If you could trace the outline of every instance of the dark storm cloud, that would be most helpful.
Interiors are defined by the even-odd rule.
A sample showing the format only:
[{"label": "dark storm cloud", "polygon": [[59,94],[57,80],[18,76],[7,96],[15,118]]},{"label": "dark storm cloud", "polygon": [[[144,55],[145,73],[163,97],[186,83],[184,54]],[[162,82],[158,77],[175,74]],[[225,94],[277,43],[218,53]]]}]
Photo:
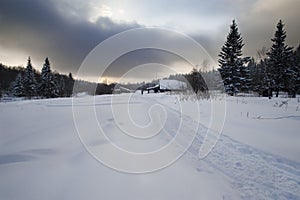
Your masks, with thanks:
[{"label": "dark storm cloud", "polygon": [[[243,36],[245,45],[243,50],[245,56],[256,56],[256,51],[264,47],[269,48],[278,20],[282,19],[286,25],[287,37],[287,43],[294,47],[299,45],[300,25],[299,21],[300,17],[298,10],[300,4],[299,0],[218,0],[205,1],[193,0],[188,1],[180,0],[168,1],[170,0],[155,0],[151,1],[145,0],[134,1],[100,0],[5,0],[0,2],[0,50],[8,55],[12,58],[14,54],[31,55],[34,63],[38,60],[41,64],[46,55],[50,58],[53,68],[61,72],[76,72],[83,60],[92,49],[102,41],[117,33],[144,25],[165,27],[184,32],[200,43],[213,59],[217,61],[219,51],[225,40],[232,20],[236,19],[239,29]],[[178,57],[163,53],[144,51],[133,53],[119,59],[106,74],[110,76],[117,76],[123,71],[129,71],[136,62],[145,63],[154,60],[159,63],[170,64],[178,62]],[[104,5],[115,11],[120,8],[127,12],[122,16],[112,16],[102,17],[97,20],[98,12],[90,22],[93,9],[100,8]],[[119,19],[123,19],[129,21],[137,21],[132,23],[115,21]],[[201,58],[198,63],[192,63],[201,65]],[[214,62],[209,65],[216,65]],[[39,68],[42,66],[34,66]]]},{"label": "dark storm cloud", "polygon": [[[102,76],[109,77],[120,77],[127,73],[127,78],[128,77],[133,79],[136,74],[132,73],[128,73],[132,69],[136,67],[142,66],[146,64],[150,64],[148,66],[144,66],[142,73],[138,74],[138,78],[146,80],[148,79],[150,74],[154,74],[158,72],[159,74],[159,70],[153,68],[155,65],[155,63],[163,65],[170,70],[167,70],[173,73],[171,74],[176,74],[176,67],[178,71],[181,67],[189,68],[193,67],[184,58],[177,54],[162,50],[158,49],[154,49],[148,48],[150,49],[141,49],[129,52],[121,56],[108,66],[106,70]],[[175,66],[180,63],[181,66]],[[152,76],[151,78],[156,78]]]},{"label": "dark storm cloud", "polygon": [[[47,56],[51,58],[52,64],[56,70],[67,72],[69,71],[76,72],[82,61],[89,52],[100,42],[112,35],[131,28],[140,27],[136,24],[118,24],[107,18],[99,18],[96,23],[92,23],[86,20],[78,18],[71,19],[69,16],[62,15],[62,11],[57,9],[56,5],[51,1],[29,0],[31,1],[17,0],[12,0],[8,1],[0,1],[0,24],[1,28],[0,37],[0,45],[5,49],[21,51],[25,52],[34,57],[42,59]],[[68,9],[63,11],[67,13]]]},{"label": "dark storm cloud", "polygon": [[274,36],[276,29],[276,25],[281,18],[285,24],[285,29],[287,33],[286,41],[288,45],[296,47],[300,44],[300,25],[299,21],[300,17],[300,13],[298,8],[300,7],[300,1],[296,0],[287,0],[283,1],[277,0],[259,0],[249,8],[248,12],[240,15],[238,19],[238,23],[240,30],[244,37],[245,46],[244,49],[245,54],[255,56],[256,52],[264,47],[268,48],[272,45],[271,40]]},{"label": "dark storm cloud", "polygon": [[[25,52],[32,57],[35,62],[38,58],[41,64],[45,56],[49,57],[53,68],[61,72],[71,72],[76,73],[80,65],[90,51],[102,41],[117,33],[133,28],[142,27],[135,23],[115,23],[110,18],[104,17],[99,18],[96,22],[92,23],[87,20],[87,16],[84,13],[88,12],[88,7],[72,6],[68,4],[61,4],[64,2],[32,0],[28,1],[18,0],[12,0],[10,1],[1,1],[0,6],[0,23],[3,31],[0,32],[0,44],[2,47]],[[105,74],[106,76],[117,77],[128,71],[135,66],[151,62],[155,63],[159,63],[170,66],[176,62],[180,62],[184,63],[181,58],[173,54],[165,52],[149,50],[131,52],[130,54],[122,57],[112,64]],[[147,40],[160,43],[168,38],[152,38],[149,36]],[[92,76],[98,71],[95,69],[85,76]],[[145,69],[145,76],[150,73],[151,69]],[[71,13],[83,13],[78,16]],[[170,39],[171,44],[177,41]],[[205,40],[206,45],[208,40]]]}]

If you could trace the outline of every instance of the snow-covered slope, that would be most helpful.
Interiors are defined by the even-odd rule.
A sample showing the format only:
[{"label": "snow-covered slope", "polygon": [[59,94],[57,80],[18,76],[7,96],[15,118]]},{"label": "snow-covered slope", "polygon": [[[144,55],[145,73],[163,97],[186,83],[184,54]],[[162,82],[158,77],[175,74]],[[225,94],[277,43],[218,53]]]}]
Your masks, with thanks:
[{"label": "snow-covered slope", "polygon": [[[299,126],[300,112],[297,107],[298,103],[296,99],[290,100],[287,107],[278,107],[282,99],[272,100],[253,98],[227,98],[227,116],[224,126],[224,132],[212,152],[204,159],[198,159],[199,149],[209,126],[210,112],[210,102],[206,100],[200,100],[200,125],[195,118],[195,112],[181,112],[181,107],[194,108],[196,102],[186,101],[178,101],[180,97],[163,94],[151,94],[147,95],[131,94],[122,94],[113,96],[81,97],[74,99],[75,105],[72,110],[72,99],[57,99],[24,101],[0,103],[0,199],[163,199],[300,199],[300,163],[298,155],[300,151],[299,142]],[[160,170],[149,173],[135,174],[121,172],[108,167],[97,160],[98,156],[90,153],[89,149],[100,150],[99,156],[109,152],[108,144],[91,125],[94,119],[89,118],[89,111],[93,111],[99,125],[113,144],[128,151],[141,153],[154,152],[170,142],[176,135],[176,131],[181,125],[187,137],[192,137],[193,127],[199,126],[195,139],[184,155],[171,165]],[[142,132],[135,132],[132,126],[132,120],[138,127],[148,131]],[[139,167],[140,163],[124,163],[128,165],[122,167]],[[178,149],[184,142],[184,138],[178,138]],[[94,133],[100,138],[91,139],[86,137]],[[128,120],[125,116],[129,112],[132,118]],[[94,104],[90,104],[91,100],[95,100]]]}]

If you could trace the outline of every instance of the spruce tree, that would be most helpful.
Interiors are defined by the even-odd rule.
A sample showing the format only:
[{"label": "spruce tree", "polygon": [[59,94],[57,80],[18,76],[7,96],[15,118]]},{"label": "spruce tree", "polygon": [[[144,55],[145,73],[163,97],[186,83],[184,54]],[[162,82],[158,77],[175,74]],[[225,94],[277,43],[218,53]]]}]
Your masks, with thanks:
[{"label": "spruce tree", "polygon": [[260,77],[262,73],[261,74],[262,69],[260,63],[254,63],[252,68],[251,69],[252,88],[254,92],[256,92],[260,95],[262,94],[261,89],[262,91],[261,84],[261,77]]},{"label": "spruce tree", "polygon": [[292,56],[292,60],[291,64],[287,67],[285,75],[286,79],[285,83],[288,94],[291,97],[296,97],[296,94],[300,92],[299,90],[300,88],[300,46],[298,46],[298,48],[294,51]]},{"label": "spruce tree", "polygon": [[2,88],[0,83],[0,100],[2,97]]},{"label": "spruce tree", "polygon": [[37,81],[36,83],[35,73],[32,66],[30,57],[29,56],[27,66],[25,70],[25,73],[23,81],[24,91],[24,95],[29,98],[31,98],[37,95],[36,91],[37,87]]},{"label": "spruce tree", "polygon": [[261,50],[257,51],[259,60],[258,62],[253,65],[255,65],[254,69],[251,73],[252,83],[252,87],[253,91],[258,93],[261,96],[267,97],[271,98],[271,91],[270,82],[271,84],[270,76],[270,72],[266,64],[267,58],[267,51],[265,47],[264,46]]},{"label": "spruce tree", "polygon": [[64,97],[65,95],[65,83],[64,78],[65,77],[61,76],[59,84],[59,95],[60,97]]},{"label": "spruce tree", "polygon": [[13,86],[13,95],[17,97],[21,97],[24,96],[25,90],[24,92],[23,79],[22,74],[19,72],[16,77],[16,79]]},{"label": "spruce tree", "polygon": [[249,80],[249,75],[250,75],[249,71],[245,68],[244,64],[249,61],[249,59],[240,57],[242,56],[243,39],[241,35],[238,30],[237,24],[234,19],[230,27],[230,31],[228,34],[227,39],[223,46],[222,45],[221,51],[219,55],[220,59],[218,60],[220,68],[218,69],[222,77],[225,90],[228,94],[233,95],[241,91],[247,91],[250,83]]},{"label": "spruce tree", "polygon": [[251,58],[249,57],[245,57],[243,58],[239,58],[237,61],[236,70],[237,82],[236,84],[239,91],[240,92],[247,92],[251,90],[252,89],[251,84],[251,76],[250,71],[254,64]]},{"label": "spruce tree", "polygon": [[73,77],[72,73],[69,73],[68,77],[65,82],[65,95],[69,97],[72,96],[73,90],[73,88],[75,81]]},{"label": "spruce tree", "polygon": [[261,59],[259,62],[254,64],[254,67],[252,71],[251,72],[252,85],[252,89],[255,93],[256,92],[261,96],[267,97],[271,97],[271,92],[270,81],[271,83],[269,76],[270,78],[270,73],[265,63],[266,63],[266,61],[265,59]]},{"label": "spruce tree", "polygon": [[294,74],[295,80],[295,90],[297,94],[300,94],[300,44],[297,49],[295,51],[293,57]]},{"label": "spruce tree", "polygon": [[294,49],[290,47],[285,44],[286,34],[282,20],[279,20],[276,31],[273,38],[270,40],[273,42],[272,46],[270,50],[267,54],[269,57],[267,64],[269,69],[272,73],[270,75],[270,79],[271,83],[270,84],[272,88],[276,93],[276,97],[278,97],[279,91],[287,91],[288,89],[289,81],[290,77],[291,79],[289,70],[291,66],[292,62],[292,49]]},{"label": "spruce tree", "polygon": [[42,69],[41,76],[41,81],[39,87],[40,94],[42,97],[49,98],[53,98],[58,96],[58,89],[57,84],[55,80],[54,76],[51,71],[49,59],[47,58],[46,58]]}]

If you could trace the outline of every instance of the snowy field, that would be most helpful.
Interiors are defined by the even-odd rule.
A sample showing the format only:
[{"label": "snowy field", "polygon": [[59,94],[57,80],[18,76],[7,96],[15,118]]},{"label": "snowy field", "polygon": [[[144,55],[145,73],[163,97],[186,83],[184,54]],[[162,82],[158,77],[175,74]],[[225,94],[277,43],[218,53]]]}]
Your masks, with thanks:
[{"label": "snowy field", "polygon": [[[199,159],[198,154],[211,121],[211,100],[198,100],[200,112],[195,109],[196,101],[186,100],[181,96],[161,94],[150,94],[142,95],[134,94],[106,95],[93,97],[85,96],[74,98],[74,102],[69,98],[7,102],[0,102],[0,200],[23,199],[37,200],[70,199],[147,199],[151,200],[170,199],[198,199],[300,199],[300,103],[298,99],[275,98],[270,100],[266,98],[245,97],[230,97],[218,101],[226,101],[226,117],[222,133],[216,145],[207,157]],[[125,170],[156,167],[155,163],[139,163],[122,161],[112,153],[108,141],[129,152],[153,152],[172,142],[179,128],[184,129],[184,134],[173,148],[174,152],[184,150],[185,136],[189,139],[196,130],[196,136],[185,154],[172,164],[153,172],[136,174],[124,172]],[[92,125],[95,119],[108,138],[103,138]],[[110,163],[101,163],[91,151],[99,153],[100,157]],[[163,163],[167,159],[169,154],[162,154],[159,162]],[[120,166],[124,170],[118,171],[108,166]],[[200,114],[200,120],[194,120],[197,113]],[[187,108],[187,112],[182,112],[181,108]],[[89,117],[93,110],[93,120]],[[135,131],[140,129],[146,131]]]}]

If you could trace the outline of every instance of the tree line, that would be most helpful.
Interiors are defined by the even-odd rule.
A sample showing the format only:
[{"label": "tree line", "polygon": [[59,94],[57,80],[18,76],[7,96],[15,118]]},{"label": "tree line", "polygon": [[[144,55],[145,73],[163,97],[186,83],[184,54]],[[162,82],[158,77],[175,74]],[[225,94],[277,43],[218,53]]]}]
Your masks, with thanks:
[{"label": "tree line", "polygon": [[271,39],[272,45],[268,51],[264,48],[260,51],[258,51],[259,58],[258,62],[253,58],[242,56],[242,49],[244,45],[242,36],[239,32],[235,20],[233,20],[228,34],[227,39],[221,49],[219,56],[219,67],[218,69],[221,75],[226,93],[230,95],[235,95],[242,92],[249,92],[253,91],[257,93],[261,96],[266,96],[270,98],[275,94],[277,98],[280,92],[286,92],[290,97],[294,97],[300,93],[300,46],[293,51],[293,48],[285,44],[286,34],[282,20],[279,21],[276,27],[276,31],[273,38]]},{"label": "tree line", "polygon": [[50,62],[48,58],[46,58],[42,68],[41,72],[40,72],[33,68],[30,57],[29,57],[25,68],[21,67],[9,67],[4,65],[0,63],[0,98],[4,95],[7,96],[21,97],[29,99],[36,98],[48,98],[65,97],[69,97],[78,93],[86,93],[90,95],[112,94],[116,83],[109,84],[101,83],[94,83],[82,80],[76,80],[76,89],[73,88],[75,81],[71,72],[67,75],[52,71],[50,66]]},{"label": "tree line", "polygon": [[0,63],[0,76],[1,80],[0,85],[0,94],[3,95],[5,94],[9,96],[21,97],[25,97],[29,99],[35,97],[44,98],[67,97],[71,96],[73,88],[74,80],[71,73],[68,75],[61,74],[52,71],[50,67],[50,63],[47,57],[43,66],[41,72],[39,72],[33,68],[31,63],[31,59],[29,56],[27,64],[25,68],[19,67],[8,67]]},{"label": "tree line", "polygon": [[[294,97],[300,93],[300,46],[295,49],[285,44],[286,34],[282,20],[278,22],[274,36],[271,40],[273,44],[269,50],[263,49],[258,52],[259,60],[249,57],[243,57],[242,49],[244,45],[242,36],[239,32],[236,22],[233,20],[226,40],[219,54],[219,66],[218,70],[223,80],[219,83],[215,83],[219,80],[215,78],[217,75],[217,70],[207,71],[202,71],[195,68],[189,73],[185,74],[170,75],[168,79],[174,79],[187,82],[190,88],[197,93],[207,91],[210,84],[210,89],[220,90],[220,85],[224,85],[224,91],[231,96],[240,93],[256,92],[260,96],[265,96],[271,98],[274,93],[277,98],[280,92],[286,92],[290,97]],[[31,98],[36,97],[47,98],[64,97],[68,97],[72,95],[73,91],[74,80],[70,72],[68,76],[51,71],[49,58],[46,58],[43,66],[41,72],[36,71],[32,66],[30,57],[29,56],[26,68],[16,67],[11,68],[0,64],[0,98],[3,92],[11,96]],[[81,80],[77,80],[76,90],[75,93],[86,92],[91,95],[108,94],[112,94],[117,83],[108,84],[100,83],[93,83]],[[144,84],[141,83],[132,85],[133,88],[137,88]]]},{"label": "tree line", "polygon": [[[268,50],[264,47],[258,51],[258,59],[256,60],[252,57],[243,57],[242,49],[244,45],[242,36],[239,32],[235,20],[233,20],[226,40],[220,51],[218,62],[220,67],[216,70],[207,70],[206,62],[203,63],[202,69],[193,68],[191,72],[184,74],[179,74],[171,75],[167,78],[185,82],[188,84],[188,89],[192,90],[196,93],[202,94],[206,93],[209,89],[216,90],[223,90],[228,94],[233,96],[239,93],[250,93],[254,92],[261,96],[263,96],[271,98],[274,93],[277,98],[279,96],[279,92],[283,92],[287,93],[289,97],[296,97],[296,94],[300,94],[300,45],[294,51],[293,48],[285,44],[286,34],[282,20],[279,21],[276,27],[277,29],[272,40],[272,47]],[[220,82],[219,75],[221,75],[221,80]]]}]

